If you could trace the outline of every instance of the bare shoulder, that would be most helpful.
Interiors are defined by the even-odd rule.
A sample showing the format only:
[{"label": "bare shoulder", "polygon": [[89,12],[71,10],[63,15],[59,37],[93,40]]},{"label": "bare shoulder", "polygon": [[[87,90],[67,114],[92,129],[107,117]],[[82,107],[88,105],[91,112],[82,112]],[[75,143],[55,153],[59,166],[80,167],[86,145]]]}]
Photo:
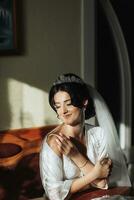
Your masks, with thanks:
[{"label": "bare shoulder", "polygon": [[56,134],[54,135],[55,134],[51,135],[50,135],[47,140],[48,145],[49,145],[54,152],[59,156],[61,157],[62,156],[57,146],[56,139],[57,138]]},{"label": "bare shoulder", "polygon": [[48,134],[47,141],[46,141],[51,148],[57,155],[61,157],[62,156],[57,146],[57,144],[56,140],[57,136],[59,133],[60,128],[59,128],[57,129],[56,129]]}]

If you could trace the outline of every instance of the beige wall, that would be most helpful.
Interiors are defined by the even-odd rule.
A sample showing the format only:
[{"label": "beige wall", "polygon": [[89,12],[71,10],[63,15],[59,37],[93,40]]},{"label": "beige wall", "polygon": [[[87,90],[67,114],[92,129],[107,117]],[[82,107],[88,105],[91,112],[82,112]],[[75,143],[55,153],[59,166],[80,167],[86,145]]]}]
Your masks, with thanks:
[{"label": "beige wall", "polygon": [[23,50],[20,55],[4,56],[0,56],[0,125],[0,129],[15,128],[33,126],[38,126],[50,123],[55,123],[56,121],[54,114],[48,106],[47,95],[49,88],[56,76],[61,73],[70,72],[74,72],[80,75],[80,65],[81,61],[80,56],[80,33],[81,29],[80,20],[80,0],[37,0],[22,0],[19,12],[21,17],[18,21],[20,21],[19,32],[19,38],[21,46]]}]

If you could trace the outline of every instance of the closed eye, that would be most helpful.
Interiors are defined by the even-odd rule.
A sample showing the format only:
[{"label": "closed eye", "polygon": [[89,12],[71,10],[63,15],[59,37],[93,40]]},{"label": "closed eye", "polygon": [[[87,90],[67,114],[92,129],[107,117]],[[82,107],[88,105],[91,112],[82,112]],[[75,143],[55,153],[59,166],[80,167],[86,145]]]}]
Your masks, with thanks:
[{"label": "closed eye", "polygon": [[72,104],[73,103],[68,103],[67,106],[71,106]]},{"label": "closed eye", "polygon": [[57,105],[54,106],[56,110],[60,108],[60,106],[55,106]]},{"label": "closed eye", "polygon": [[[68,99],[64,101],[64,105],[67,106],[72,106],[71,99]],[[54,106],[56,110],[61,108],[61,104],[59,102],[55,102],[55,105]]]}]

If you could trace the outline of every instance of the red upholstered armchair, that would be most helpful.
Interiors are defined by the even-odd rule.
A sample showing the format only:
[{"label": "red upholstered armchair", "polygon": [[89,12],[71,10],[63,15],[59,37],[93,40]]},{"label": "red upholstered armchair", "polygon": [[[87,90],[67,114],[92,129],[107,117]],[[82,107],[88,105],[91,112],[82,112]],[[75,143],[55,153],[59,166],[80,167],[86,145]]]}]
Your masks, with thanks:
[{"label": "red upholstered armchair", "polygon": [[48,126],[33,128],[29,128],[13,130],[0,131],[0,200],[27,200],[31,198],[41,197],[44,192],[41,181],[40,177],[39,164],[39,154],[41,146],[41,142],[47,133],[56,127],[56,125],[52,125]]},{"label": "red upholstered armchair", "polygon": [[[39,166],[39,154],[41,146],[42,141],[46,134],[56,127],[56,125],[47,126],[34,128],[30,128],[20,129],[14,130],[0,131],[0,200],[26,200],[38,198],[43,196],[44,190],[41,182]],[[105,190],[89,191],[79,194],[74,195],[71,199],[83,200],[105,195],[122,194],[128,194],[129,188],[114,188],[107,191]]]}]

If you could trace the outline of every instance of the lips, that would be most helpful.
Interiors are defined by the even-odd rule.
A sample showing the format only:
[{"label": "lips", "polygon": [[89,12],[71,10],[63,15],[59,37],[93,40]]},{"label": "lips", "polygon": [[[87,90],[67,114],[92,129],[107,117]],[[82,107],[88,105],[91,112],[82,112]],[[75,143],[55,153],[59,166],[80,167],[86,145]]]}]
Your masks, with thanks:
[{"label": "lips", "polygon": [[73,114],[67,114],[62,116],[64,117],[62,118],[67,118],[71,116]]}]

